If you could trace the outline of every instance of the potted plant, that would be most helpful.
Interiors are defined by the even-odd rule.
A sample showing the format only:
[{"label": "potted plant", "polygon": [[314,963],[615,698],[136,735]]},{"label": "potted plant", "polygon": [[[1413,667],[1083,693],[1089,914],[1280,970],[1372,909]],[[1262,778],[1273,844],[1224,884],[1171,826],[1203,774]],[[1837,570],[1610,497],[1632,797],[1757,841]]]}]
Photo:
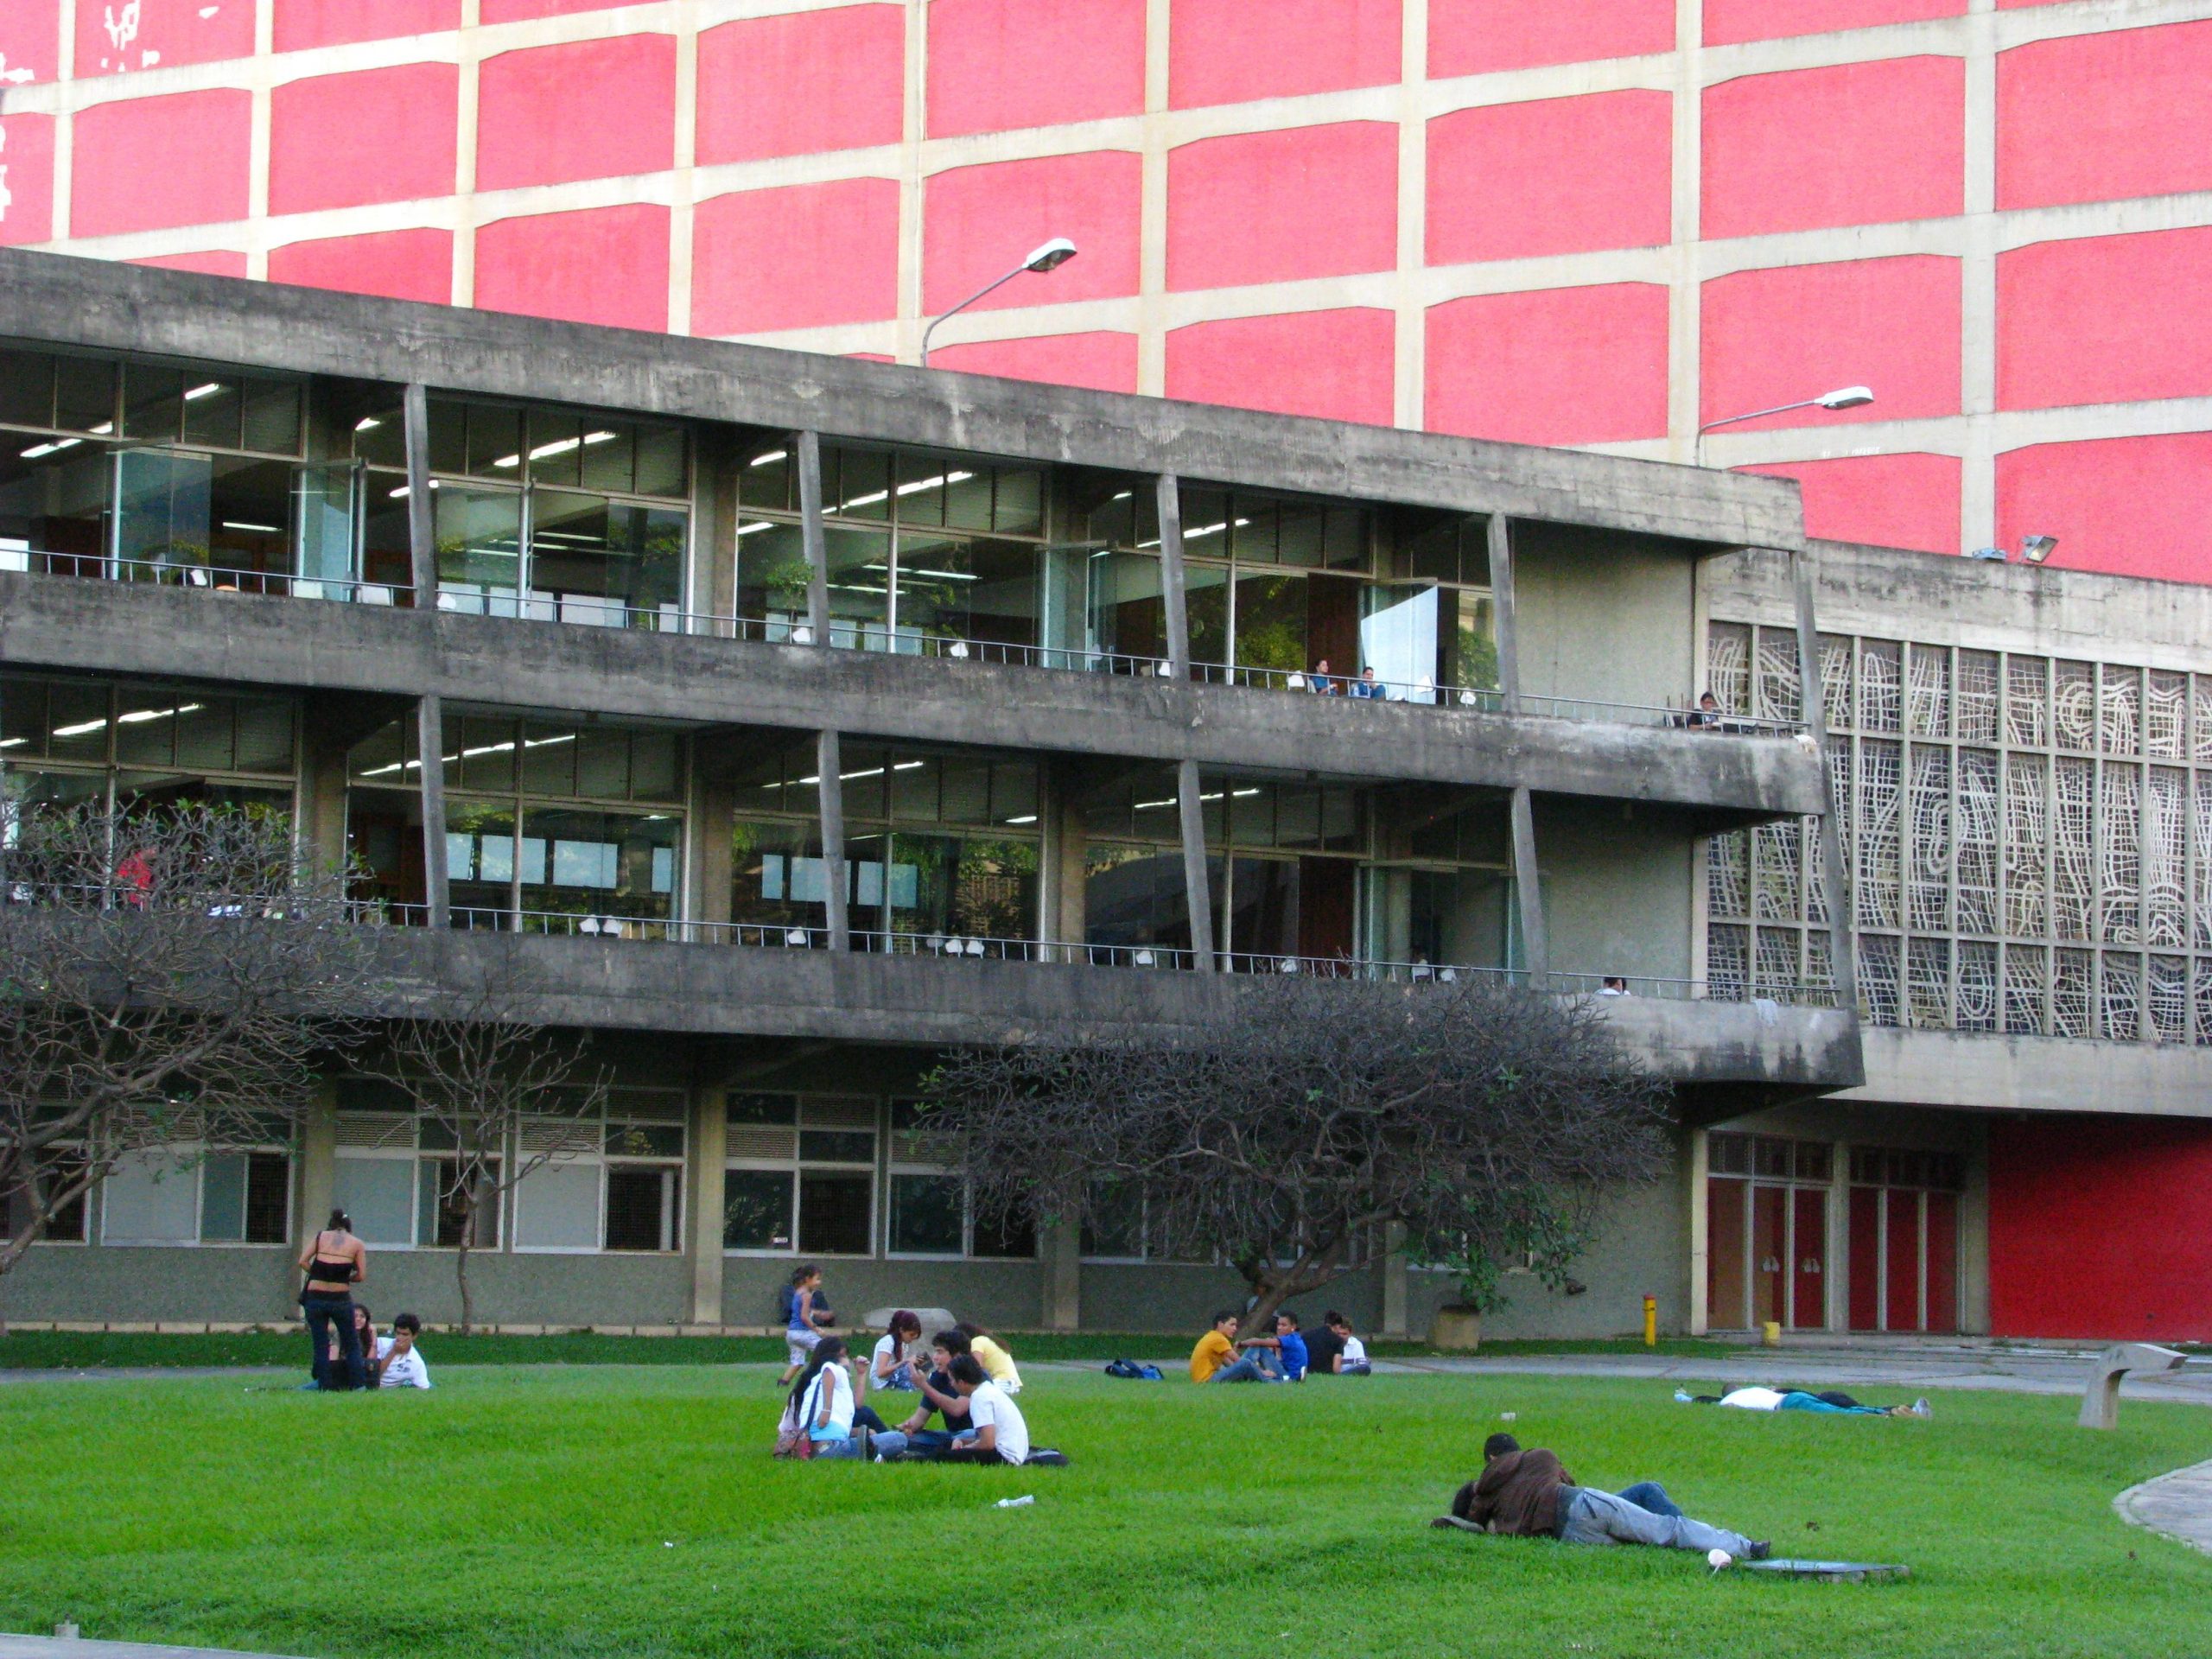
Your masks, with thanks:
[{"label": "potted plant", "polygon": [[1479,1347],[1483,1317],[1511,1306],[1505,1281],[1515,1275],[1531,1275],[1553,1291],[1573,1296],[1586,1288],[1567,1271],[1589,1243],[1592,1232],[1590,1201],[1581,1195],[1533,1190],[1518,1194],[1496,1215],[1471,1217],[1468,1227],[1436,1242],[1432,1258],[1453,1271],[1458,1280],[1459,1300],[1436,1308],[1427,1338],[1431,1348],[1447,1352],[1473,1352]]}]

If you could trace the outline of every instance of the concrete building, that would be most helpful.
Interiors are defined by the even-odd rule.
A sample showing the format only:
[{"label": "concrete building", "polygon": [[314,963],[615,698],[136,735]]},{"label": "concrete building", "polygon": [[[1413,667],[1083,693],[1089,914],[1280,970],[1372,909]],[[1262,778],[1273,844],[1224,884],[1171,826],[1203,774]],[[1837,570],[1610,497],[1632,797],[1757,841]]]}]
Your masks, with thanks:
[{"label": "concrete building", "polygon": [[[925,322],[1058,234],[1081,245],[1072,264],[1006,286],[940,334],[941,366],[1461,435],[1693,461],[1702,424],[1783,404],[1800,410],[1713,431],[1702,459],[1799,478],[1813,535],[1947,553],[2055,533],[2062,564],[2198,581],[2212,481],[2212,334],[2199,298],[2212,276],[2212,4],[2193,0],[929,0],[829,5],[781,0],[13,0],[0,10],[0,243],[556,317],[914,362]],[[1859,383],[1876,401],[1839,414],[1802,401]]]}]

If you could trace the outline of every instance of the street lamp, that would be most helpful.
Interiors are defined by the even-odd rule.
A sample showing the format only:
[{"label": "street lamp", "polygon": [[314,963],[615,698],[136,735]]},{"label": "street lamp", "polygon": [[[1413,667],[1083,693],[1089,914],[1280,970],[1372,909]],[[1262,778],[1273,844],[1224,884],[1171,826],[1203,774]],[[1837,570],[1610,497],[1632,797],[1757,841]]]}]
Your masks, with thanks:
[{"label": "street lamp", "polygon": [[938,327],[949,318],[976,302],[1007,282],[1025,272],[1048,273],[1074,257],[1078,251],[1071,240],[1065,238],[1052,238],[1033,251],[1023,261],[931,321],[924,333],[920,356],[921,366],[927,367],[931,338]]},{"label": "street lamp", "polygon": [[1701,466],[1702,440],[1706,433],[1717,428],[1816,406],[1833,411],[1865,406],[1875,401],[1871,389],[1861,385],[1837,389],[1812,398],[1726,417],[1701,424],[1697,432],[1696,461]]}]

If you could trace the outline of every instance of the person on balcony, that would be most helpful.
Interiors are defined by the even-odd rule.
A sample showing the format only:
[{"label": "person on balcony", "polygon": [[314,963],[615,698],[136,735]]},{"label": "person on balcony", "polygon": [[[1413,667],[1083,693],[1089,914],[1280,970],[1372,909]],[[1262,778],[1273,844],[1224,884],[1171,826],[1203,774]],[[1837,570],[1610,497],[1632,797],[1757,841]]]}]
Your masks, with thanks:
[{"label": "person on balcony", "polygon": [[1385,700],[1387,696],[1386,688],[1377,678],[1372,664],[1363,667],[1359,679],[1350,686],[1349,694],[1351,697],[1376,700]]},{"label": "person on balcony", "polygon": [[1318,662],[1313,672],[1306,677],[1306,688],[1309,691],[1325,696],[1343,695],[1343,687],[1332,675],[1329,660],[1322,658]]}]

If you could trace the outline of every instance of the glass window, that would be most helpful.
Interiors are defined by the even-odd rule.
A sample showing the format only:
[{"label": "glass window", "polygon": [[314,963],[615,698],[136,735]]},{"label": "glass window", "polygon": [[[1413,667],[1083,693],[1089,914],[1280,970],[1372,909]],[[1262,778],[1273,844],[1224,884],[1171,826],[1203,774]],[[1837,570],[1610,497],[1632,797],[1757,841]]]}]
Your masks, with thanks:
[{"label": "glass window", "polygon": [[970,1254],[980,1258],[1033,1259],[1038,1250],[1034,1224],[1019,1217],[987,1217],[978,1215],[975,1219]]},{"label": "glass window", "polygon": [[511,407],[476,404],[467,408],[461,471],[480,477],[517,479],[521,475],[522,411]]},{"label": "glass window", "polygon": [[810,575],[800,525],[762,519],[741,521],[737,531],[737,607],[740,617],[769,622],[767,639],[772,642],[789,640],[791,627],[804,623],[808,613]]},{"label": "glass window", "polygon": [[203,571],[211,561],[212,462],[208,457],[156,449],[123,451],[117,458],[118,556],[133,564]]},{"label": "glass window", "polygon": [[45,568],[53,573],[96,576],[105,574],[111,464],[110,450],[74,439],[26,441],[22,434],[0,435],[0,568],[28,569],[29,560],[6,558],[6,553],[35,551],[73,557],[49,560]]},{"label": "glass window", "polygon": [[642,613],[672,613],[678,607],[689,515],[680,511],[609,503],[602,498],[539,489],[531,497],[531,594],[562,621],[620,626]]},{"label": "glass window", "polygon": [[733,1169],[726,1171],[724,1194],[724,1248],[734,1250],[791,1250],[794,1245],[794,1174],[789,1170]]},{"label": "glass window", "polygon": [[607,1173],[607,1228],[605,1247],[609,1251],[668,1252],[680,1248],[678,1231],[680,1169],[665,1166],[609,1166]]},{"label": "glass window", "polygon": [[124,435],[134,439],[162,442],[175,442],[180,435],[185,385],[181,371],[157,365],[133,363],[125,365],[124,378]]},{"label": "glass window", "polygon": [[55,363],[55,426],[65,430],[105,434],[113,432],[117,416],[118,365],[91,358],[60,355]]},{"label": "glass window", "polygon": [[1160,563],[1155,555],[1100,550],[1090,554],[1088,560],[1090,626],[1092,641],[1100,652],[1151,661],[1165,659],[1167,651]]},{"label": "glass window", "polygon": [[891,518],[892,458],[889,453],[823,446],[823,510],[828,516],[886,521]]},{"label": "glass window", "polygon": [[579,915],[607,914],[644,919],[666,919],[671,912],[681,825],[674,817],[565,808],[530,808],[525,810],[520,850],[521,909],[526,912]]},{"label": "glass window", "polygon": [[1194,664],[1227,664],[1230,645],[1229,618],[1230,571],[1225,566],[1196,563],[1186,566],[1186,615],[1190,635],[1190,659]]},{"label": "glass window", "polygon": [[0,424],[48,429],[53,424],[54,394],[54,359],[46,353],[0,347]]},{"label": "glass window", "polygon": [[890,1254],[957,1256],[963,1253],[964,1223],[964,1192],[960,1178],[953,1175],[898,1173],[890,1177],[887,1247]]},{"label": "glass window", "polygon": [[446,839],[450,903],[455,910],[507,912],[513,908],[516,815],[511,803],[483,802],[448,798],[446,806]]},{"label": "glass window", "polygon": [[1239,574],[1236,582],[1236,665],[1292,672],[1319,665],[1308,658],[1306,602],[1308,582],[1301,576],[1271,572]]},{"label": "glass window", "polygon": [[302,431],[302,388],[296,383],[246,378],[244,382],[244,399],[242,448],[275,454],[295,455],[300,452]]},{"label": "glass window", "polygon": [[635,493],[644,495],[682,497],[689,493],[686,435],[682,428],[645,424],[636,429]]},{"label": "glass window", "polygon": [[889,649],[891,534],[887,531],[855,530],[832,525],[824,528],[828,595],[832,645],[872,650]]},{"label": "glass window", "polygon": [[516,613],[515,601],[520,567],[521,496],[517,493],[467,489],[447,485],[435,493],[435,524],[442,609],[509,616]]},{"label": "glass window", "polygon": [[741,820],[733,826],[732,918],[734,923],[785,927],[818,928],[826,925],[827,887],[817,830],[804,823]]},{"label": "glass window", "polygon": [[744,507],[774,512],[798,512],[797,466],[785,440],[779,438],[763,442],[745,459],[739,478],[739,498]]},{"label": "glass window", "polygon": [[871,1174],[803,1171],[800,1174],[798,1249],[807,1254],[857,1255],[871,1255],[870,1244],[873,1178]]},{"label": "glass window", "polygon": [[602,1237],[602,1166],[594,1160],[550,1161],[524,1178],[515,1189],[515,1243],[519,1249],[594,1251],[601,1248]]},{"label": "glass window", "polygon": [[203,377],[194,374],[183,394],[183,440],[186,443],[228,449],[239,448],[242,433],[243,386],[235,377]]},{"label": "glass window", "polygon": [[528,472],[534,484],[575,486],[581,481],[582,445],[587,429],[604,432],[605,428],[588,427],[581,415],[562,410],[537,409],[531,410],[528,423],[529,436]]}]

